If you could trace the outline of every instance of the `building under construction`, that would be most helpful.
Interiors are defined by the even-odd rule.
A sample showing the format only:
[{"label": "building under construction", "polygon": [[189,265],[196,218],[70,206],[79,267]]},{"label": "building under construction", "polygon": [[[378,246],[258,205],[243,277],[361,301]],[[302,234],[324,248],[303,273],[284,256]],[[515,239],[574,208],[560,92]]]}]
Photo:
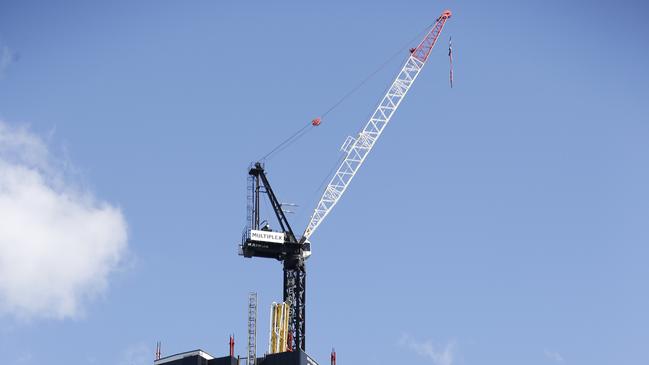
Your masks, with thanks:
[{"label": "building under construction", "polygon": [[[245,357],[235,356],[234,336],[230,336],[229,345],[229,355],[217,358],[200,349],[162,357],[161,352],[161,342],[156,343],[156,349],[154,365],[245,365],[289,365],[318,365],[318,363],[301,349],[294,350],[288,347],[288,306],[284,303],[273,303],[271,310],[271,327],[268,351],[261,357],[256,357],[257,321],[257,294],[253,292],[249,294],[248,317],[248,336],[247,353]],[[336,352],[332,350],[331,359],[331,364],[336,365]]]},{"label": "building under construction", "polygon": [[[247,220],[239,247],[239,254],[247,258],[257,257],[275,259],[283,264],[283,302],[273,304],[271,311],[268,350],[264,356],[257,357],[257,298],[254,292],[249,298],[248,317],[248,350],[245,358],[234,357],[234,338],[230,338],[230,356],[215,358],[204,351],[198,350],[162,357],[158,343],[154,365],[241,365],[242,360],[248,365],[317,365],[316,361],[306,354],[306,261],[311,255],[311,237],[347,190],[349,185],[422,70],[442,31],[446,22],[452,15],[447,9],[437,19],[418,45],[410,49],[403,66],[372,114],[369,120],[355,137],[348,136],[341,148],[343,154],[340,165],[332,176],[312,214],[309,223],[300,237],[295,234],[286,216],[286,208],[291,206],[280,202],[265,173],[264,160],[303,136],[308,129],[318,127],[327,113],[338,105],[340,101],[321,116],[314,119],[281,143],[259,161],[250,165],[248,172]],[[264,212],[269,216],[262,216],[260,203],[265,195],[273,212]],[[452,67],[452,52],[449,39],[450,82],[452,87],[453,78]],[[331,363],[335,365],[337,355],[332,350]],[[273,216],[274,226],[268,221]],[[350,92],[354,92],[364,81]]]},{"label": "building under construction", "polygon": [[[201,350],[195,350],[158,359],[154,361],[154,365],[242,365],[247,360],[232,356],[216,358]],[[256,359],[256,365],[319,365],[315,361],[304,352],[300,350],[295,352],[286,352],[266,355]]]}]

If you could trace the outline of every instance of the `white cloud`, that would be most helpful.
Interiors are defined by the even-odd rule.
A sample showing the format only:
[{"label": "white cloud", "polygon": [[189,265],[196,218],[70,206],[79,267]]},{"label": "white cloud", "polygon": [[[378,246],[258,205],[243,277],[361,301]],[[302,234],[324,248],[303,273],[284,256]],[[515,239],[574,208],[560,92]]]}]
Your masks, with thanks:
[{"label": "white cloud", "polygon": [[34,356],[30,353],[23,353],[15,360],[15,364],[17,365],[19,364],[23,365],[26,364],[30,364],[34,362]]},{"label": "white cloud", "polygon": [[544,352],[546,357],[551,360],[558,363],[562,363],[564,362],[564,358],[563,357],[560,353],[555,351],[545,350]]},{"label": "white cloud", "polygon": [[424,342],[418,341],[408,334],[403,334],[399,342],[400,345],[431,361],[434,365],[451,365],[453,364],[456,352],[456,346],[454,341],[451,341],[442,346],[436,345],[430,340],[422,341]]},{"label": "white cloud", "polygon": [[57,160],[43,140],[25,128],[16,128],[0,121],[0,314],[15,316],[22,319],[41,318],[55,318],[60,319],[77,316],[82,313],[87,300],[104,292],[107,286],[109,274],[115,270],[123,260],[127,250],[127,230],[125,221],[119,209],[105,202],[99,201],[86,189],[78,188],[71,178],[68,165]]},{"label": "white cloud", "polygon": [[122,352],[121,357],[118,361],[118,365],[150,365],[152,362],[154,357],[154,353],[153,349],[143,343],[138,343],[140,344],[135,344],[129,347],[124,351]]}]

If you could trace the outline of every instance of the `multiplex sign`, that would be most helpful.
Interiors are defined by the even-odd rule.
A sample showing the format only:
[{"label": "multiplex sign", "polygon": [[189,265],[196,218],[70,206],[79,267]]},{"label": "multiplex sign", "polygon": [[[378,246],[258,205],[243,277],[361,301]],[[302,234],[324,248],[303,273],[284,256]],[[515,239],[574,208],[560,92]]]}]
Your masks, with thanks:
[{"label": "multiplex sign", "polygon": [[255,230],[251,230],[251,240],[262,241],[276,243],[285,243],[285,233],[274,232],[270,231]]}]

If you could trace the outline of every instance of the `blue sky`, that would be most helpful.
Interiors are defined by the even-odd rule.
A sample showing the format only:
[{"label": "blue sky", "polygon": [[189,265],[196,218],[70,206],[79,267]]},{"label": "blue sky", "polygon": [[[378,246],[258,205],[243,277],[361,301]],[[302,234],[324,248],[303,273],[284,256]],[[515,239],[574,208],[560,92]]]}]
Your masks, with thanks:
[{"label": "blue sky", "polygon": [[[24,303],[27,312],[8,308],[8,291],[0,292],[0,356],[5,364],[64,364],[79,360],[91,364],[143,364],[151,362],[156,341],[163,341],[163,355],[201,347],[214,355],[226,355],[228,334],[237,335],[237,353],[244,354],[248,291],[260,293],[260,344],[265,347],[269,304],[281,298],[281,267],[278,262],[238,258],[236,249],[245,220],[246,167],[308,121],[318,116],[449,7],[454,13],[423,72],[345,196],[312,238],[313,257],[308,262],[307,351],[324,364],[333,345],[340,363],[487,364],[627,364],[648,362],[649,197],[649,25],[646,21],[647,5],[640,1],[549,1],[261,2],[69,1],[61,4],[27,1],[0,3],[0,119],[8,139],[0,139],[0,156],[19,167],[35,144],[51,163],[23,165],[46,174],[63,175],[64,188],[51,181],[39,186],[59,191],[74,186],[73,200],[94,217],[108,215],[109,232],[76,247],[93,247],[102,239],[114,244],[117,262],[98,260],[104,269],[82,285],[74,308]],[[317,187],[335,162],[345,136],[356,134],[404,60],[398,56],[308,135],[266,163],[270,180],[281,200],[301,205],[291,222],[301,232],[318,198]],[[18,239],[3,241],[0,261],[6,266],[28,229],[4,226],[0,231],[18,231]],[[86,251],[54,246],[42,259],[73,260]],[[447,39],[453,35],[456,87],[448,88]],[[56,297],[56,286],[40,278],[37,284]],[[17,276],[0,280],[0,288],[11,287]]]}]

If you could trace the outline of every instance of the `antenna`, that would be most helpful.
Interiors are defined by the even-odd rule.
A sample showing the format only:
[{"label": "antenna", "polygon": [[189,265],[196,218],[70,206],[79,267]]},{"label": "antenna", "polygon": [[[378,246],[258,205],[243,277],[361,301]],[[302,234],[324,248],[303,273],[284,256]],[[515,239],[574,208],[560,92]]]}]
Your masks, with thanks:
[{"label": "antenna", "polygon": [[159,341],[157,342],[156,343],[155,360],[159,360],[161,357],[161,342]]},{"label": "antenna", "polygon": [[294,208],[298,208],[299,206],[299,205],[292,203],[281,203],[280,201],[280,206],[283,212],[284,211],[285,213],[294,214],[295,212],[296,211],[287,208],[285,207]]}]

